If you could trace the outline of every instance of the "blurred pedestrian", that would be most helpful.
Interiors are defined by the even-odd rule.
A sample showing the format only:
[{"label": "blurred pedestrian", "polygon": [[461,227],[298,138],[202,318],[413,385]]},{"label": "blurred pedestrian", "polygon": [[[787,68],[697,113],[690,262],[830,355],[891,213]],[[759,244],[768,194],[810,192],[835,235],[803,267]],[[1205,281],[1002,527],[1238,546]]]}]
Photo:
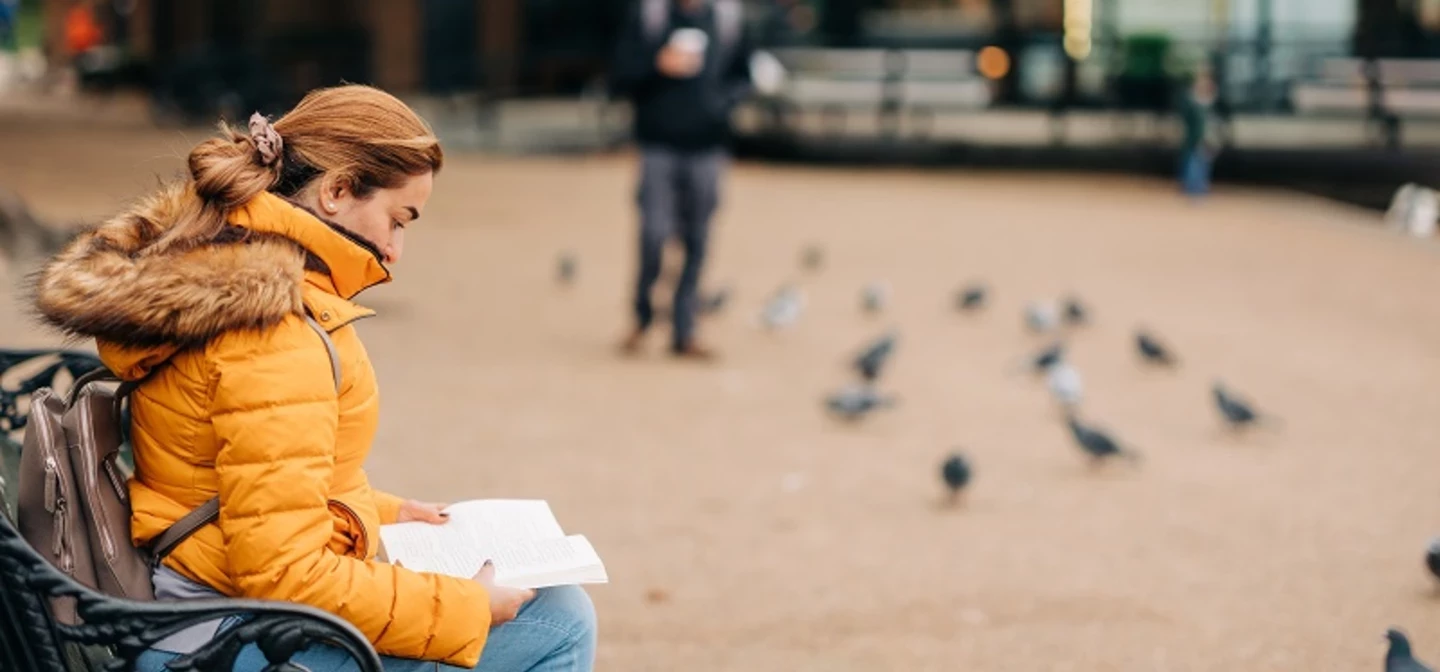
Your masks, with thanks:
[{"label": "blurred pedestrian", "polygon": [[1180,154],[1180,181],[1183,192],[1193,197],[1199,197],[1209,192],[1212,163],[1215,151],[1207,142],[1210,110],[1216,99],[1216,88],[1214,80],[1207,68],[1201,68],[1183,98],[1181,106],[1181,120],[1184,131]]},{"label": "blurred pedestrian", "polygon": [[676,287],[672,311],[671,352],[677,356],[700,359],[713,358],[714,350],[700,344],[695,335],[696,291],[707,248],[710,221],[719,204],[721,182],[729,160],[730,113],[752,88],[749,65],[754,45],[745,33],[741,0],[639,0],[627,18],[617,49],[611,83],[616,93],[632,100],[635,118],[634,130],[641,154],[639,196],[639,266],[634,302],[636,324],[621,346],[626,353],[638,352],[655,316],[650,294],[660,273],[664,246],[673,235],[679,238],[685,252],[685,263]]}]

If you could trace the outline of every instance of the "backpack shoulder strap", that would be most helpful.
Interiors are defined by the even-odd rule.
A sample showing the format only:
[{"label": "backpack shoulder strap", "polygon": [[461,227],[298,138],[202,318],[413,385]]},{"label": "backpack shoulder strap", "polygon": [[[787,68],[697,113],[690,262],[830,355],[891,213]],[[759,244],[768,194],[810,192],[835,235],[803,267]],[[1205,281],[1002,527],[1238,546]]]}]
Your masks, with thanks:
[{"label": "backpack shoulder strap", "polygon": [[[150,544],[152,564],[156,565],[182,542],[200,529],[218,519],[220,508],[219,498],[215,497],[188,513],[156,537]],[[337,349],[327,331],[306,312],[305,317],[306,322],[320,337],[326,348],[337,393],[341,386],[341,368]],[[117,397],[122,395],[117,391]]]},{"label": "backpack shoulder strap", "polygon": [[220,504],[218,497],[214,497],[188,513],[154,538],[150,545],[152,566],[158,566],[161,560],[168,555],[183,541],[205,526],[218,519]]},{"label": "backpack shoulder strap", "polygon": [[305,318],[307,323],[321,338],[326,348],[331,367],[334,384],[337,392],[341,389],[342,373],[337,349],[328,333],[307,311]]}]

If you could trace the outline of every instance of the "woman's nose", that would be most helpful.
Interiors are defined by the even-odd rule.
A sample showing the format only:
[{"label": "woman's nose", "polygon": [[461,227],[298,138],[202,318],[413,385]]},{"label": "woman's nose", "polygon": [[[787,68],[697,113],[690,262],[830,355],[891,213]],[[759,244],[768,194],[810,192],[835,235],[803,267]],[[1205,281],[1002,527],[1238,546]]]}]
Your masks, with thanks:
[{"label": "woman's nose", "polygon": [[383,250],[385,254],[387,263],[393,263],[398,262],[403,252],[404,242],[404,233],[403,229],[396,230],[390,240]]}]

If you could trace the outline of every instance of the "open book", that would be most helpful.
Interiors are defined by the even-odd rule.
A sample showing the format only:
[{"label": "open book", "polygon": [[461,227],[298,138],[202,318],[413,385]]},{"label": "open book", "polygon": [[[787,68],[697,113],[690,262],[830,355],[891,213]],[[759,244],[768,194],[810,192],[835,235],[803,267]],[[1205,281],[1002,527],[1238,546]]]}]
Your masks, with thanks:
[{"label": "open book", "polygon": [[597,553],[583,535],[566,536],[547,503],[542,500],[472,500],[451,505],[444,510],[449,514],[448,522],[438,525],[420,522],[402,523],[382,526],[380,532],[389,561],[412,570],[468,578],[477,574],[487,559],[494,563],[496,585],[519,588],[538,588],[561,585],[609,582],[607,573]]}]

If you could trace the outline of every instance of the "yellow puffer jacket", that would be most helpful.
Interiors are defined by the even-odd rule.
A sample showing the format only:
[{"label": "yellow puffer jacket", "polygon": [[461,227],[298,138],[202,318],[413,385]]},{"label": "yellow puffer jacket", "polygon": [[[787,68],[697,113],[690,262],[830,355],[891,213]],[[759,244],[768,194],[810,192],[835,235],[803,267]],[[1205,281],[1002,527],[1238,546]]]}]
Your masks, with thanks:
[{"label": "yellow puffer jacket", "polygon": [[[77,238],[42,270],[35,297],[41,316],[72,335],[95,336],[102,360],[124,380],[144,380],[131,399],[136,475],[130,484],[133,542],[145,544],[194,508],[218,494],[221,505],[219,520],[183,542],[164,564],[229,596],[300,602],[330,611],[358,626],[382,654],[442,661],[469,667],[477,663],[489,629],[489,599],[483,587],[473,581],[406,570],[375,560],[380,525],[396,519],[400,499],[371,489],[363,467],[378,423],[378,389],[372,365],[352,323],[373,313],[349,301],[363,289],[389,280],[389,273],[369,246],[275,195],[263,194],[229,217],[231,224],[214,243],[155,255],[146,249],[168,225],[131,212]],[[302,317],[307,309],[332,336],[342,364],[342,383],[337,395],[326,347]],[[172,187],[149,204],[175,216],[193,206],[194,196]]]}]

